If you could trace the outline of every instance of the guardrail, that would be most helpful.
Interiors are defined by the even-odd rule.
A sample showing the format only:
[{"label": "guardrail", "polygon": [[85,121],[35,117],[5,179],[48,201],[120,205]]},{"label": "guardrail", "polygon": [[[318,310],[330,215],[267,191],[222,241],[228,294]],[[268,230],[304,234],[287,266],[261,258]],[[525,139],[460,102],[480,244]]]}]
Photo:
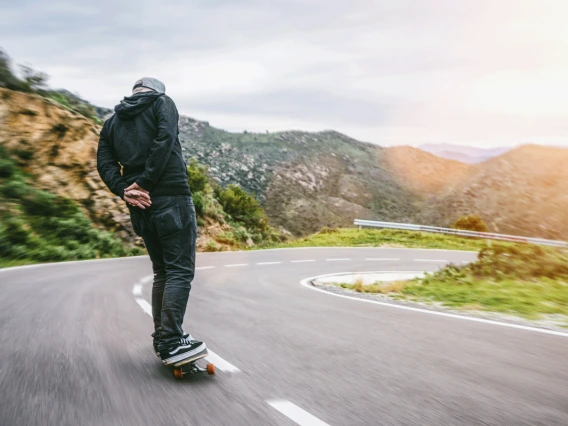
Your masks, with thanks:
[{"label": "guardrail", "polygon": [[436,233],[448,234],[460,236],[497,240],[516,242],[521,242],[533,244],[562,247],[568,247],[568,243],[563,241],[518,236],[485,232],[480,232],[457,229],[437,227],[411,224],[407,224],[365,220],[355,219],[354,224],[359,226],[359,230],[363,227],[370,227],[396,229]]}]

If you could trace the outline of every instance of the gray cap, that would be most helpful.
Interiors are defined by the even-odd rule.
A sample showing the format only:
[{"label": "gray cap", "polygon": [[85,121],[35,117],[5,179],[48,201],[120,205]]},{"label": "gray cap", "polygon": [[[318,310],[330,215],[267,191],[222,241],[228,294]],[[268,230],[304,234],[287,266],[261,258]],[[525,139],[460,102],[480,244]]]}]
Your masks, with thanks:
[{"label": "gray cap", "polygon": [[159,80],[155,78],[148,77],[144,77],[138,80],[137,80],[133,87],[133,90],[138,87],[143,87],[154,90],[155,91],[159,93],[165,93],[165,84]]}]

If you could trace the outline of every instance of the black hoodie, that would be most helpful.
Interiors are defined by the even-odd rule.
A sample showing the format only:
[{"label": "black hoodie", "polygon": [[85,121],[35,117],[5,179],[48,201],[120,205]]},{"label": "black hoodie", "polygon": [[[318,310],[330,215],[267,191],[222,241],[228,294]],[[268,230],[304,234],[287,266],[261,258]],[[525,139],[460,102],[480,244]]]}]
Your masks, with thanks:
[{"label": "black hoodie", "polygon": [[101,131],[97,154],[97,169],[102,179],[112,192],[122,198],[126,187],[135,182],[141,187],[149,191],[151,196],[174,195],[191,195],[186,167],[182,154],[181,147],[178,137],[178,122],[179,116],[174,102],[163,93],[151,92],[143,92],[123,99],[115,108],[115,114],[106,121]]}]

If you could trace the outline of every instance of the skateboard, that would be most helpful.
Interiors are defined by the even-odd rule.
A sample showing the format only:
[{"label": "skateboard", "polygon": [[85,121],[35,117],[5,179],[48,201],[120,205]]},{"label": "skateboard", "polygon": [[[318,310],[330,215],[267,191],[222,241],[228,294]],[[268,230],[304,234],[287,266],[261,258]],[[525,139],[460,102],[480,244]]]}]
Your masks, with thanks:
[{"label": "skateboard", "polygon": [[186,376],[200,374],[206,374],[213,375],[216,373],[214,364],[210,363],[206,364],[205,368],[198,365],[195,363],[199,360],[206,357],[208,355],[208,351],[206,350],[200,353],[193,357],[188,358],[183,360],[178,363],[167,366],[165,366],[172,369],[173,375],[176,380],[182,380]]}]

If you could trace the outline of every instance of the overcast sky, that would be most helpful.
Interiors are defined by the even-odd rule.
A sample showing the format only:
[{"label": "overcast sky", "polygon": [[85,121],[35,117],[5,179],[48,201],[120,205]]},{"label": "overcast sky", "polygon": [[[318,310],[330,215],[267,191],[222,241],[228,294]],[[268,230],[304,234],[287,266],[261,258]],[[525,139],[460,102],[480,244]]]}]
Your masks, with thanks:
[{"label": "overcast sky", "polygon": [[201,0],[72,1],[0,0],[0,46],[18,63],[26,63],[51,75],[51,86],[66,88],[101,106],[111,107],[129,92],[135,80],[142,76],[154,76],[164,81],[180,112],[228,130],[271,131],[290,129],[318,130],[335,129],[361,140],[387,145],[441,142],[487,146],[513,145],[527,142],[568,145],[568,0]]}]

